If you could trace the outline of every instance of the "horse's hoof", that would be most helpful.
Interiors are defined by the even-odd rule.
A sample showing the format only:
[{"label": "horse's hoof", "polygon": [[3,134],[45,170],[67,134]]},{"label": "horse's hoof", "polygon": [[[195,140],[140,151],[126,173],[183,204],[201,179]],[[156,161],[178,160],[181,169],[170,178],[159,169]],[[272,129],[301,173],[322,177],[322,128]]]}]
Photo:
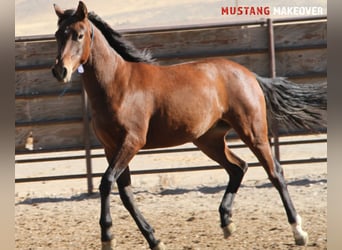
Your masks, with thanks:
[{"label": "horse's hoof", "polygon": [[301,235],[297,235],[295,238],[295,244],[299,246],[306,246],[308,243],[308,233],[307,233],[304,231],[303,230]]},{"label": "horse's hoof", "polygon": [[105,250],[113,250],[115,245],[115,240],[111,240],[113,241],[103,242],[102,243],[102,248],[100,249]]},{"label": "horse's hoof", "polygon": [[232,235],[236,230],[236,228],[235,224],[231,222],[231,223],[226,226],[222,228],[224,236],[225,240],[226,239]]},{"label": "horse's hoof", "polygon": [[160,241],[152,250],[166,250],[166,247],[163,242]]}]

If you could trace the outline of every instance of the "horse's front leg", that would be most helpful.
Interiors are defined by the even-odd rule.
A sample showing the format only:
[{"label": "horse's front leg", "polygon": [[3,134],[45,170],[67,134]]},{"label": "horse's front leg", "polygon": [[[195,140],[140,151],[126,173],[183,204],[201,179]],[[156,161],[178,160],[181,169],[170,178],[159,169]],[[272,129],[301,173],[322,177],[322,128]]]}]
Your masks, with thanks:
[{"label": "horse's front leg", "polygon": [[135,202],[131,185],[131,180],[129,167],[128,166],[118,179],[117,182],[121,200],[122,200],[123,204],[130,214],[136,223],[139,229],[147,241],[151,249],[156,250],[162,250],[166,248],[163,243],[155,238],[154,234],[154,230],[145,219],[139,210]]},{"label": "horse's front leg", "polygon": [[99,187],[101,199],[101,208],[100,221],[99,221],[101,229],[101,233],[102,249],[105,250],[112,250],[111,246],[112,236],[110,232],[110,229],[112,225],[112,220],[110,212],[110,194],[113,181],[111,179],[110,181],[111,170],[111,166],[109,166],[107,170],[103,176],[102,177],[100,187]]},{"label": "horse's front leg", "polygon": [[118,152],[115,155],[109,148],[105,148],[106,156],[109,162],[109,165],[106,171],[102,177],[100,187],[99,187],[101,199],[101,211],[100,220],[101,234],[102,248],[103,250],[112,249],[111,246],[112,236],[110,232],[110,229],[112,225],[112,219],[110,213],[110,194],[112,185],[120,176],[124,172],[130,161],[139,150],[142,147],[143,143],[133,138],[137,137],[131,137],[127,136]]}]

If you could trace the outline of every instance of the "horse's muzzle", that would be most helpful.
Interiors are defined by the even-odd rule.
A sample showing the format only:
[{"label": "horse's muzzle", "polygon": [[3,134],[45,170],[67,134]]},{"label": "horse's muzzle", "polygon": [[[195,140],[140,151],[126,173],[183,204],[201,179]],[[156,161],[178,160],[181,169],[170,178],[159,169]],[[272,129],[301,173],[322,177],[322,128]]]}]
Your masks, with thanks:
[{"label": "horse's muzzle", "polygon": [[67,79],[68,73],[68,69],[66,67],[58,65],[59,64],[54,65],[51,70],[53,75],[58,81],[62,82],[66,82],[69,80]]}]

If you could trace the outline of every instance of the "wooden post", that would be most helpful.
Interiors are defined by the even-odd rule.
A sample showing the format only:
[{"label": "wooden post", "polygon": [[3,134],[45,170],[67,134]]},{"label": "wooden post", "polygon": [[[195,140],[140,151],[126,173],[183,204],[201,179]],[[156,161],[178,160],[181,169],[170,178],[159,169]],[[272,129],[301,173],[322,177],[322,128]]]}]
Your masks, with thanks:
[{"label": "wooden post", "polygon": [[[273,23],[272,19],[267,19],[268,26],[269,42],[269,53],[270,71],[270,75],[271,79],[276,77],[276,72],[275,53],[274,34]],[[274,153],[275,157],[279,162],[280,160],[280,154],[279,141],[278,128],[278,124],[277,120],[274,119],[272,122],[273,139]]]},{"label": "wooden post", "polygon": [[84,138],[85,155],[86,161],[86,172],[87,180],[88,194],[92,194],[93,192],[92,168],[91,155],[90,134],[90,129],[88,109],[88,104],[89,106],[87,94],[82,84],[82,92],[83,110]]}]

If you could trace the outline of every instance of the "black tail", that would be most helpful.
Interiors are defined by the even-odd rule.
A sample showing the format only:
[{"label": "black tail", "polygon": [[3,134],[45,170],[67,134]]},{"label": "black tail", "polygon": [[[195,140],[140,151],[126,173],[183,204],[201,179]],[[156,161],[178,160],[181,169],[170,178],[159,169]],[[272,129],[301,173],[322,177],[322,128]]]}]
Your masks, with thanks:
[{"label": "black tail", "polygon": [[271,126],[273,119],[279,120],[278,124],[287,129],[292,128],[309,129],[307,130],[314,131],[327,128],[327,84],[326,82],[314,84],[297,84],[287,80],[284,78],[276,78],[274,79],[261,77],[256,74],[256,78],[260,85],[264,93],[268,111],[268,121]]}]

